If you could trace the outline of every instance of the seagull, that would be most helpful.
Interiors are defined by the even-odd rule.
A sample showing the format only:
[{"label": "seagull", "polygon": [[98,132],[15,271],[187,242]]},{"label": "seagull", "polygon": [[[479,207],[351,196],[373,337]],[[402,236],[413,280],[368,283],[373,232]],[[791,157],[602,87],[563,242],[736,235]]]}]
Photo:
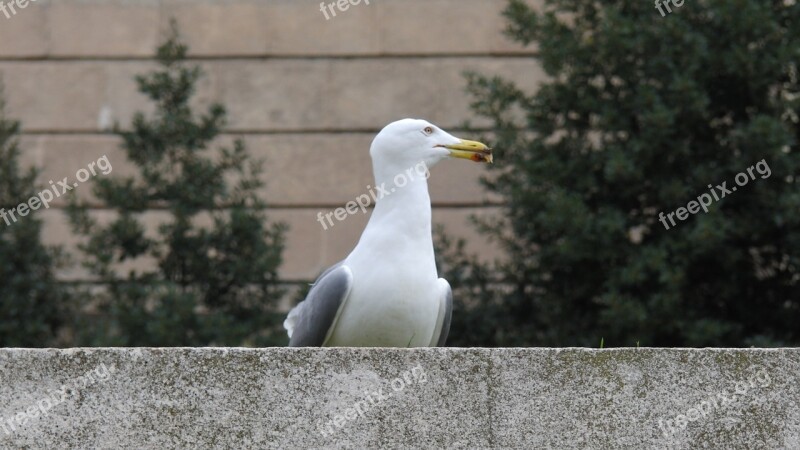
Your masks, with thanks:
[{"label": "seagull", "polygon": [[370,219],[353,251],[343,260],[324,271],[313,284],[306,298],[291,310],[283,324],[289,334],[289,347],[423,347],[444,346],[449,332],[452,310],[452,293],[449,283],[438,275],[434,258],[431,224],[431,205],[427,181],[429,168],[447,157],[467,159],[477,162],[493,162],[492,151],[486,144],[457,138],[425,120],[404,119],[392,123],[383,128],[373,141],[370,150],[376,187],[381,193],[376,202]]}]

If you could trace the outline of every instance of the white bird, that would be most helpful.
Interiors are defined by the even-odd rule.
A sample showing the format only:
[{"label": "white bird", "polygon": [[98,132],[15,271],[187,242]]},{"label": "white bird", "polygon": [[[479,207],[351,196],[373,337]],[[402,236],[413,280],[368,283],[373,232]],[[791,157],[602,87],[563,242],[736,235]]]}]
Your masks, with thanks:
[{"label": "white bird", "polygon": [[447,157],[468,159],[478,162],[492,162],[492,150],[483,143],[459,139],[424,120],[404,119],[389,124],[375,137],[370,149],[376,186],[384,195],[377,200],[371,217],[357,245],[347,258],[323,272],[313,285],[305,300],[292,309],[284,322],[290,338],[289,346],[408,347],[443,346],[448,336],[452,311],[452,294],[449,283],[438,276],[435,264],[431,225],[431,205],[427,181],[429,168]]}]

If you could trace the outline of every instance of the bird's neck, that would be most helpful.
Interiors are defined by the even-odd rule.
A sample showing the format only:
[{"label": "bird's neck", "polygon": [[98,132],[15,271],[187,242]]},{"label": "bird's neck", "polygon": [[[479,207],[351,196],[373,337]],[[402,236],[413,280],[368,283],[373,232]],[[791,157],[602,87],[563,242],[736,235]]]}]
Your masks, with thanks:
[{"label": "bird's neck", "polygon": [[364,232],[364,236],[376,243],[380,242],[381,246],[405,245],[410,241],[430,247],[432,253],[431,219],[431,206],[426,176],[415,173],[411,174],[405,172],[402,177],[398,174],[388,177],[382,177],[376,174],[376,185],[375,189],[377,200],[373,213]]},{"label": "bird's neck", "polygon": [[430,238],[431,222],[431,203],[426,179],[411,180],[406,184],[380,183],[376,186],[385,186],[383,198],[378,199],[370,222],[374,220],[389,220],[400,225],[409,230],[416,230]]},{"label": "bird's neck", "polygon": [[369,221],[355,249],[347,258],[348,265],[357,270],[369,272],[374,264],[375,255],[383,255],[394,268],[398,275],[412,269],[433,275],[433,281],[437,278],[431,230],[431,206],[427,183],[427,177],[423,174],[404,172],[404,180],[397,171],[390,176],[376,170],[376,204]]}]

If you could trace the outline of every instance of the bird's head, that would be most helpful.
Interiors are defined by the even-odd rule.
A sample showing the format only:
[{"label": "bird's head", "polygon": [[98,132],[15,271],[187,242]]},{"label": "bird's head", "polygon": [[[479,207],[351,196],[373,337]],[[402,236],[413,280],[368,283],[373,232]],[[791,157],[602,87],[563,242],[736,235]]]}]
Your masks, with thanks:
[{"label": "bird's head", "polygon": [[479,142],[466,140],[455,137],[436,126],[424,120],[412,119],[403,119],[389,124],[383,128],[373,141],[370,151],[373,161],[380,161],[381,164],[393,166],[397,169],[412,167],[420,162],[424,162],[428,168],[448,157],[467,159],[478,162],[493,162],[492,151],[487,145]]}]

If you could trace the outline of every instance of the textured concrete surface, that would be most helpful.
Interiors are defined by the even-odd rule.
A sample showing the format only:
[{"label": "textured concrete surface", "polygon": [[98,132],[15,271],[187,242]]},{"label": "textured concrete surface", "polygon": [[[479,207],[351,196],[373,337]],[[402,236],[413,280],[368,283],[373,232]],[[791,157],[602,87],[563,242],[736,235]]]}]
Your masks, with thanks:
[{"label": "textured concrete surface", "polygon": [[618,349],[246,349],[202,348],[198,349],[144,349],[0,350],[0,448],[427,448],[545,448],[648,449],[653,448],[800,449],[800,349]]}]

